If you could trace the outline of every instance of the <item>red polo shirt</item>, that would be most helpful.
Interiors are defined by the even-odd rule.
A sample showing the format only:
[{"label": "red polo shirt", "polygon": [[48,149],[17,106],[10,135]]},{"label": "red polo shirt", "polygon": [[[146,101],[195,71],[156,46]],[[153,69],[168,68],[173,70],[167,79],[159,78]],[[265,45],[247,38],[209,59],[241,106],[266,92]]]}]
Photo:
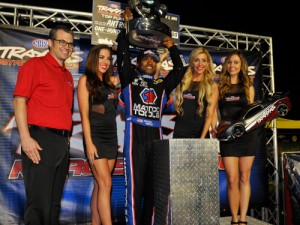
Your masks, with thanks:
[{"label": "red polo shirt", "polygon": [[20,96],[28,98],[27,107],[27,112],[28,124],[53,128],[60,129],[70,130],[72,125],[72,116],[73,94],[74,84],[72,75],[65,67],[60,66],[53,56],[49,52],[45,56],[32,58],[27,61],[19,70],[16,86],[14,92],[14,96]]}]

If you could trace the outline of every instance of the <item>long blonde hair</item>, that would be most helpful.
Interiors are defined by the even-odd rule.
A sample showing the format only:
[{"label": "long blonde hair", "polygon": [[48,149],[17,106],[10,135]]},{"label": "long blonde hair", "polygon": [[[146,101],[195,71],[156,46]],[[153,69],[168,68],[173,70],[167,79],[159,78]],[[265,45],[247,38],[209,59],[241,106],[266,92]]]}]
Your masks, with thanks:
[{"label": "long blonde hair", "polygon": [[189,65],[187,70],[181,82],[176,88],[176,92],[175,94],[176,98],[175,105],[175,109],[178,115],[183,115],[184,111],[182,107],[183,99],[183,91],[188,90],[192,82],[193,78],[193,68],[192,66],[195,59],[199,54],[203,53],[207,56],[208,62],[208,64],[204,72],[204,78],[200,85],[199,92],[198,100],[197,101],[199,106],[197,112],[201,118],[204,107],[204,99],[206,99],[207,103],[211,105],[211,96],[213,92],[214,88],[214,77],[213,62],[211,56],[207,50],[202,47],[198,47],[191,52],[189,59]]},{"label": "long blonde hair", "polygon": [[234,51],[227,56],[225,61],[223,64],[220,76],[220,80],[219,85],[220,83],[219,89],[220,99],[224,98],[226,93],[229,93],[231,89],[231,80],[230,75],[228,72],[228,62],[233,55],[237,55],[240,58],[241,62],[241,69],[238,75],[238,77],[239,81],[249,103],[250,103],[250,99],[249,88],[254,85],[253,84],[252,80],[249,78],[248,73],[248,65],[247,61],[244,56],[240,51]]}]

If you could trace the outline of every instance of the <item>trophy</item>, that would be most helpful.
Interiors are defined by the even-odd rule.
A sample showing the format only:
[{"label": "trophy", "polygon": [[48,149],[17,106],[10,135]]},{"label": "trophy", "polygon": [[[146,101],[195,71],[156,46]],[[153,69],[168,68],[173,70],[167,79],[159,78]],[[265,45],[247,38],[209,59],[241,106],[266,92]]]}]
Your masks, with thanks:
[{"label": "trophy", "polygon": [[128,22],[127,27],[127,37],[130,43],[139,47],[157,49],[161,44],[162,39],[166,36],[171,36],[171,29],[165,23],[161,22],[161,18],[167,14],[167,6],[158,2],[158,0],[129,0],[128,3],[131,8],[136,15],[133,19]]}]

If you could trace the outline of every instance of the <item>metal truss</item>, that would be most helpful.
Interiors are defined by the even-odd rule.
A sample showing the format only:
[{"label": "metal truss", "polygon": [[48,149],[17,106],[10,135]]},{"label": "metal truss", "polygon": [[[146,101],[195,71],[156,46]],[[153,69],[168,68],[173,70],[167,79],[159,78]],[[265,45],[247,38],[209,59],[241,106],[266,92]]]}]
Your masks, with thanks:
[{"label": "metal truss", "polygon": [[6,3],[0,3],[0,22],[3,24],[19,26],[24,26],[44,28],[50,28],[56,23],[68,23],[73,31],[78,33],[91,34],[92,32],[92,13],[74,11],[33,6],[26,5],[22,5]]},{"label": "metal truss", "polygon": [[[208,28],[196,27],[181,25],[180,28],[180,47],[191,47],[204,46],[216,49],[235,49],[251,51],[260,51],[262,54],[262,60],[263,92],[264,96],[275,92],[274,77],[273,59],[272,38],[270,37],[256,35],[218,30]],[[271,124],[268,125],[267,140],[267,163],[266,168],[268,168],[269,187],[269,206],[258,209],[250,209],[251,216],[262,220],[263,221],[278,225],[280,224],[279,190],[279,178],[277,146],[277,135],[276,120],[273,120]]]},{"label": "metal truss", "polygon": [[[264,96],[275,92],[272,40],[271,37],[249,34],[226,31],[200,27],[196,27],[184,25],[180,25],[179,35],[180,37],[180,47],[193,48],[199,46],[204,46],[216,49],[237,49],[251,51],[260,51],[262,55],[263,92]],[[92,35],[92,13],[74,11],[17,4],[3,3],[0,2],[0,23],[15,26],[28,26],[34,28],[50,28],[56,23],[67,23],[75,33]],[[278,149],[277,146],[277,135],[276,120],[273,120],[271,125],[268,126],[269,132],[267,132],[267,164],[266,166],[269,170],[269,201],[270,205],[266,208],[254,209],[250,209],[251,216],[276,225],[280,224],[279,189]]]}]

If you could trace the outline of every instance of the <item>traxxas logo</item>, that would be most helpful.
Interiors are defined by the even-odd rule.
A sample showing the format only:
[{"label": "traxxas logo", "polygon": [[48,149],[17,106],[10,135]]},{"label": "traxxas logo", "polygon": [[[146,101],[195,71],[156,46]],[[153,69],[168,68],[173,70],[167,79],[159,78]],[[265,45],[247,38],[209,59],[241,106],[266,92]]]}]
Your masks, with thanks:
[{"label": "traxxas logo", "polygon": [[150,104],[154,104],[157,98],[156,91],[155,93],[154,89],[150,88],[145,88],[140,94],[141,98],[143,101],[143,103]]}]

